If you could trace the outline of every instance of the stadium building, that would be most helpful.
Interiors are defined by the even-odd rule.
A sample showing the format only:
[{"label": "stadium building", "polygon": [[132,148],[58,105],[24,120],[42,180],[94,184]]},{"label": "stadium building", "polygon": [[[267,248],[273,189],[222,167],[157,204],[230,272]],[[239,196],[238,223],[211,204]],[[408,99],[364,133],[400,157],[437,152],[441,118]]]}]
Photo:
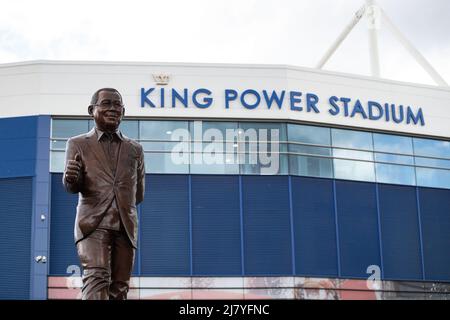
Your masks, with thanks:
[{"label": "stadium building", "polygon": [[138,207],[139,239],[129,299],[202,299],[206,298],[245,299],[264,298],[311,299],[450,299],[450,89],[283,65],[237,65],[215,64],[35,61],[0,65],[0,274],[0,299],[70,299],[80,297],[80,269],[74,243],[73,231],[78,196],[65,192],[61,183],[67,138],[89,131],[94,125],[86,110],[92,94],[99,88],[114,87],[122,93],[126,111],[120,130],[145,148],[146,193],[144,202]]}]

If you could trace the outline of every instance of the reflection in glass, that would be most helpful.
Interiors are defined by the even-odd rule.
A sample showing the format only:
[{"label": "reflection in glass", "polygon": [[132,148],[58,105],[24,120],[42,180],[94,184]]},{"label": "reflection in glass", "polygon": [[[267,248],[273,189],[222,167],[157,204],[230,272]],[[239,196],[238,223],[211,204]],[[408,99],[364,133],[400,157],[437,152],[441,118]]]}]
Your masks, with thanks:
[{"label": "reflection in glass", "polygon": [[57,119],[52,119],[52,137],[57,138],[69,138],[81,134],[88,132],[88,120],[79,120]]},{"label": "reflection in glass", "polygon": [[292,144],[293,143],[289,144],[289,152],[301,153],[306,154],[316,155],[331,156],[331,148],[320,147],[306,146],[304,145]]},{"label": "reflection in glass", "polygon": [[259,153],[256,158],[256,162],[249,160],[252,155],[245,154],[245,163],[241,165],[241,174],[270,175],[277,174],[281,175],[288,174],[288,160],[287,155],[277,155],[275,154],[269,159],[262,160],[261,156]]},{"label": "reflection in glass", "polygon": [[62,172],[64,171],[65,161],[65,152],[63,151],[51,151],[50,156],[50,172],[54,172],[52,173],[58,172]]},{"label": "reflection in glass", "polygon": [[429,158],[415,157],[415,164],[418,166],[423,166],[439,168],[450,169],[450,160],[445,160]]},{"label": "reflection in glass", "polygon": [[60,150],[65,151],[67,140],[53,140],[52,138],[51,143],[51,150]]},{"label": "reflection in glass", "polygon": [[177,150],[179,151],[181,150],[185,150],[188,154],[189,152],[189,142],[149,142],[145,141],[139,143],[144,147],[144,151],[165,151],[169,152]]},{"label": "reflection in glass", "polygon": [[137,140],[139,137],[139,122],[135,120],[125,120],[121,122],[120,127],[121,132],[126,136],[132,139]]},{"label": "reflection in glass", "polygon": [[332,170],[332,159],[328,158],[313,157],[305,156],[299,156],[289,155],[289,162],[290,174],[294,175],[309,176],[316,177],[331,178],[333,177]]},{"label": "reflection in glass", "polygon": [[172,140],[172,133],[177,129],[184,129],[187,134],[188,132],[188,121],[140,121],[139,127],[140,131],[140,139],[149,140],[168,140],[168,141]]},{"label": "reflection in glass", "polygon": [[401,164],[413,165],[414,163],[413,157],[411,156],[398,155],[381,153],[375,153],[375,160],[379,162],[387,162]]},{"label": "reflection in glass", "polygon": [[382,164],[376,163],[376,174],[377,182],[383,183],[387,183],[409,185],[415,185],[415,176],[414,167],[410,166],[396,165],[386,164]]},{"label": "reflection in glass", "polygon": [[450,170],[424,168],[416,167],[417,183],[418,186],[442,188],[450,189]]},{"label": "reflection in glass", "polygon": [[191,154],[191,159],[190,172],[194,174],[239,174],[239,166],[237,158],[237,155],[231,154],[223,154],[222,153],[213,155],[209,154]]},{"label": "reflection in glass", "polygon": [[335,178],[340,179],[354,180],[367,181],[371,181],[371,182],[375,181],[374,167],[374,163],[370,162],[355,161],[351,160],[347,160],[333,159],[334,169],[334,174]]},{"label": "reflection in glass", "polygon": [[301,142],[303,143],[324,145],[330,146],[330,128],[309,126],[306,125],[288,124],[288,135],[289,141]]},{"label": "reflection in glass", "polygon": [[396,136],[387,134],[383,134],[373,133],[374,145],[374,150],[376,151],[397,153],[406,154],[413,154],[412,142],[412,138],[408,137],[400,136]]},{"label": "reflection in glass", "polygon": [[414,154],[420,156],[438,157],[450,159],[450,141],[441,141],[429,139],[413,138],[414,146]]},{"label": "reflection in glass", "polygon": [[189,173],[189,155],[186,156],[187,160],[186,164],[179,164],[175,163],[172,159],[172,153],[156,153],[144,152],[145,161],[145,165],[146,173]]},{"label": "reflection in glass", "polygon": [[337,149],[333,148],[333,156],[339,158],[357,159],[360,160],[368,160],[373,161],[373,153],[371,152],[360,151],[341,149]]},{"label": "reflection in glass", "polygon": [[368,150],[373,150],[372,134],[368,132],[356,131],[340,129],[332,129],[332,142],[333,146],[340,147],[357,149]]},{"label": "reflection in glass", "polygon": [[[286,123],[272,123],[266,122],[268,123],[245,122],[239,122],[239,128],[243,130],[244,135],[248,129],[254,129],[256,132],[258,141],[271,141],[272,133],[274,133],[274,130],[278,130],[278,141],[287,141],[286,128]],[[262,131],[262,129],[266,129],[268,131]]]}]

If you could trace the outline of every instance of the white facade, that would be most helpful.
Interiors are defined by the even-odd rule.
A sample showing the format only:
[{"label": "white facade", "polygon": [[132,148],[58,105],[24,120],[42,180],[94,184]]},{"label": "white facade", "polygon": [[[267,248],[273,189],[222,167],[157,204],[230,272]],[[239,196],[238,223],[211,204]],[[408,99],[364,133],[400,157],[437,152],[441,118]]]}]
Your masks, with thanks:
[{"label": "white facade", "polygon": [[[112,87],[121,91],[126,107],[126,116],[140,117],[218,119],[248,119],[274,121],[282,120],[307,122],[395,132],[448,139],[450,135],[450,88],[414,84],[282,65],[239,65],[217,64],[159,63],[85,62],[37,61],[0,65],[0,117],[12,117],[32,115],[87,116],[87,107],[94,91],[103,87]],[[378,120],[364,119],[360,111],[351,115],[357,98],[361,103],[363,110],[367,114],[368,101],[374,101],[384,108],[385,103],[404,106],[404,120],[399,123],[392,122],[392,114],[388,122],[384,116]],[[246,108],[240,99],[243,92],[249,88],[259,93],[261,100],[258,106],[253,109]],[[209,90],[211,94],[198,93],[197,99],[201,103],[206,96],[214,100],[208,108],[199,108],[193,103],[192,94],[200,87]],[[339,112],[333,116],[330,111],[336,111],[330,104],[329,98],[349,98],[349,114],[345,117],[342,102],[338,100]],[[280,108],[274,102],[269,110],[262,90],[269,96],[275,91],[279,99],[285,90],[283,101]],[[187,108],[178,99],[172,108],[172,88],[182,95],[186,88],[188,92]],[[422,110],[424,123],[406,123],[408,105],[415,117]],[[319,100],[316,105],[318,112],[313,109],[307,110],[307,94],[314,94]],[[146,90],[155,88],[147,97],[157,106],[153,108],[146,104],[142,107],[142,90]],[[159,74],[169,75],[170,79],[167,85],[157,85],[152,75]],[[229,109],[225,105],[227,89],[236,91],[238,95],[235,100],[229,101]],[[257,99],[250,91],[243,99],[251,106]],[[163,87],[165,92],[165,107],[161,109],[160,92]],[[293,98],[299,101],[291,102],[290,92],[295,92]]]}]

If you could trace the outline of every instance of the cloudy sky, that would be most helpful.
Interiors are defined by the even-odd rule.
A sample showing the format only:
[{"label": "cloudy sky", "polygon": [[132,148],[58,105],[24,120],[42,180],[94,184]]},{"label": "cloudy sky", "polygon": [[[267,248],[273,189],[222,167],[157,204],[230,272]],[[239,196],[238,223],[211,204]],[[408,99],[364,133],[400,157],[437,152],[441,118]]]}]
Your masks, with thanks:
[{"label": "cloudy sky", "polygon": [[[0,63],[5,63],[39,59],[72,60],[229,63],[283,64],[306,67],[314,67],[326,50],[352,18],[354,14],[363,4],[364,0],[161,0],[136,0],[76,0],[59,1],[53,0],[16,0],[4,1],[0,15]],[[438,71],[446,81],[450,84],[450,0],[377,0],[379,4],[402,32]],[[395,39],[386,27],[381,24],[379,39],[382,78],[430,84],[434,84],[432,80]],[[362,20],[323,69],[368,75],[370,71],[366,20]]]}]

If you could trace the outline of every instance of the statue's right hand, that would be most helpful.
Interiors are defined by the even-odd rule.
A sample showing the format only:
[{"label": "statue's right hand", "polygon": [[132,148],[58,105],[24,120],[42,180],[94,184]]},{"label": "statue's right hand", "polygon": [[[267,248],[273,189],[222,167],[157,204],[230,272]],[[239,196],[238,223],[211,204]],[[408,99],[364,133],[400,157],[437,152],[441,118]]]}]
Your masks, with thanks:
[{"label": "statue's right hand", "polygon": [[82,164],[80,155],[77,153],[74,160],[68,160],[68,162],[66,168],[66,174],[65,178],[67,182],[72,183],[73,183],[77,181],[81,171]]}]

